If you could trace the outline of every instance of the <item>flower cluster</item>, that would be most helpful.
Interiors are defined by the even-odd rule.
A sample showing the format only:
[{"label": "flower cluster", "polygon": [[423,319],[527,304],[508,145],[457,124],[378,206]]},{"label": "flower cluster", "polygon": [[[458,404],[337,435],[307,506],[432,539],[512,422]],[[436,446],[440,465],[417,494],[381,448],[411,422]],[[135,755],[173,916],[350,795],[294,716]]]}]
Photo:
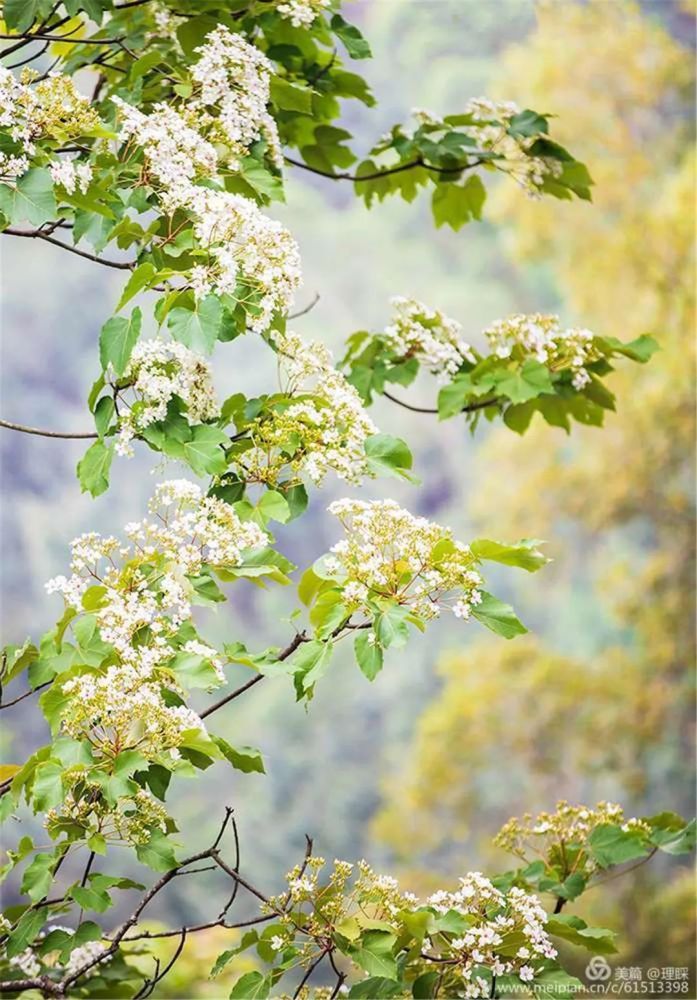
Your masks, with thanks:
[{"label": "flower cluster", "polygon": [[270,78],[273,68],[269,60],[258,48],[221,24],[208,34],[204,44],[196,50],[200,57],[191,69],[191,76],[201,89],[190,105],[197,114],[200,128],[212,141],[224,144],[230,152],[232,169],[238,165],[238,161],[256,141],[263,137],[267,143],[272,161],[279,167],[282,163],[282,156],[276,123],[267,110],[270,97]]},{"label": "flower cluster", "polygon": [[36,141],[46,138],[64,141],[90,133],[101,123],[87,97],[79,93],[70,77],[54,73],[32,85],[37,75],[33,70],[25,69],[18,80],[10,70],[0,67],[0,129],[6,130],[17,147],[14,151],[0,153],[0,175],[13,178],[19,177],[29,169],[31,159],[36,153]]},{"label": "flower cluster", "polygon": [[[119,413],[119,434],[116,447],[119,454],[131,457],[133,453],[131,441],[153,423],[165,419],[169,402],[175,396],[186,405],[185,416],[191,425],[215,418],[219,411],[212,380],[211,366],[202,356],[179,343],[156,340],[138,342],[134,348],[123,375],[116,384],[120,400],[129,408]],[[130,394],[134,397],[129,400],[124,398]]]},{"label": "flower cluster", "polygon": [[[528,135],[510,134],[511,120],[522,111],[514,102],[497,102],[484,97],[470,99],[464,109],[464,114],[470,117],[470,123],[457,124],[457,132],[471,137],[477,148],[464,154],[476,162],[478,153],[495,154],[494,162],[497,168],[509,174],[531,198],[539,197],[540,188],[548,177],[558,177],[562,172],[561,162],[551,157],[535,155],[529,151],[538,138],[538,134]],[[432,131],[449,128],[436,114],[420,109],[414,109],[412,113],[420,127],[425,126]]]},{"label": "flower cluster", "polygon": [[198,300],[212,292],[232,295],[245,306],[253,331],[266,331],[275,312],[287,312],[302,278],[298,246],[284,226],[263,214],[252,199],[199,183],[217,181],[220,162],[229,169],[239,169],[241,158],[256,141],[265,139],[273,164],[281,166],[282,156],[275,122],[268,111],[271,64],[261,51],[222,25],[207,34],[191,73],[197,90],[182,110],[158,103],[148,115],[114,96],[121,118],[120,137],[127,151],[131,143],[142,149],[147,179],[156,183],[159,197],[166,211],[185,210],[192,218],[198,251],[205,251],[205,262],[192,266],[189,283]]},{"label": "flower cluster", "polygon": [[541,314],[515,314],[491,324],[484,332],[492,351],[500,358],[516,357],[523,358],[529,356],[549,367],[551,371],[571,370],[572,384],[578,391],[592,380],[585,367],[596,360],[599,356],[594,346],[594,336],[590,330],[577,328],[563,329],[558,316]]},{"label": "flower cluster", "polygon": [[476,362],[475,357],[469,345],[461,339],[461,327],[456,321],[412,298],[395,297],[390,301],[394,309],[391,321],[382,334],[382,338],[390,349],[402,360],[414,358],[433,373],[445,377],[455,375],[465,361]]},{"label": "flower cluster", "polygon": [[131,796],[121,795],[116,805],[106,800],[102,794],[102,784],[85,778],[84,767],[75,766],[64,775],[64,797],[60,807],[48,810],[46,817],[46,828],[51,838],[56,838],[67,829],[74,829],[76,825],[81,827],[85,838],[98,835],[113,842],[135,845],[146,843],[152,835],[153,828],[166,833],[168,816],[165,808],[148,790],[140,789]]},{"label": "flower cluster", "polygon": [[522,818],[511,818],[501,829],[494,839],[494,844],[528,862],[530,853],[542,857],[554,866],[561,864],[563,870],[566,866],[565,859],[572,855],[575,859],[575,870],[582,869],[589,876],[597,867],[591,854],[587,852],[588,838],[597,827],[606,824],[619,825],[623,831],[635,831],[648,836],[652,830],[645,822],[637,818],[625,818],[623,808],[618,804],[601,801],[593,808],[580,805],[574,806],[560,800],[554,813],[542,812],[535,816],[526,813]]},{"label": "flower cluster", "polygon": [[384,931],[391,930],[397,940],[406,938],[408,947],[415,913],[425,921],[427,935],[419,948],[409,954],[407,968],[412,978],[437,968],[449,977],[443,988],[446,995],[478,998],[491,996],[491,980],[482,976],[484,968],[493,976],[515,975],[525,982],[533,982],[545,961],[555,958],[557,953],[545,929],[547,915],[536,896],[514,887],[504,893],[478,871],[465,874],[454,891],[440,890],[422,902],[414,894],[402,891],[396,878],[377,874],[365,860],[355,865],[336,859],[328,879],[320,881],[325,859],[313,856],[287,874],[288,893],[269,900],[265,912],[280,914],[281,930],[270,939],[271,949],[280,953],[295,945],[299,927],[306,940],[299,947],[300,963],[309,964],[316,956],[316,947],[326,940],[328,927],[357,930],[379,926]]},{"label": "flower cluster", "polygon": [[[219,499],[203,496],[199,486],[179,479],[159,485],[148,508],[155,517],[127,525],[125,531],[132,544],[123,546],[116,538],[90,533],[75,540],[72,545],[71,577],[57,577],[46,585],[49,592],[61,592],[70,608],[79,613],[84,610],[86,592],[91,591],[94,621],[101,640],[114,650],[100,667],[89,669],[63,682],[62,689],[69,701],[63,716],[64,731],[75,737],[88,732],[93,745],[111,753],[133,748],[150,755],[175,750],[188,730],[204,730],[200,718],[180,701],[178,681],[168,665],[178,650],[207,659],[219,684],[225,678],[214,650],[192,637],[192,626],[181,635],[182,625],[190,625],[194,587],[192,581],[206,565],[231,568],[240,564],[245,550],[264,546],[268,537],[254,522],[241,522],[231,507]],[[163,686],[176,696],[164,697]]]},{"label": "flower cluster", "polygon": [[302,27],[311,25],[322,10],[329,7],[330,0],[285,0],[277,5],[276,9],[281,16],[289,20],[294,27]]},{"label": "flower cluster", "polygon": [[146,167],[150,179],[160,185],[160,197],[166,209],[172,211],[187,204],[193,183],[203,177],[213,177],[217,168],[217,154],[212,144],[205,139],[194,126],[195,116],[182,114],[166,104],[156,104],[148,115],[116,96],[112,98],[120,113],[120,139],[127,144],[131,143],[143,149]]},{"label": "flower cluster", "polygon": [[201,246],[206,249],[211,262],[205,265],[197,265],[192,269],[191,284],[198,299],[214,291],[221,294],[235,294],[251,314],[250,328],[258,333],[266,330],[274,313],[288,311],[302,279],[299,250],[288,230],[277,221],[265,216],[252,200],[240,195],[201,187],[192,187],[185,206],[194,214],[194,233]]},{"label": "flower cluster", "polygon": [[467,619],[473,607],[481,602],[481,577],[475,568],[477,561],[467,546],[453,539],[450,530],[404,510],[393,500],[367,502],[343,498],[331,504],[328,511],[338,517],[348,536],[334,545],[324,564],[324,570],[341,584],[344,603],[353,610],[365,609],[368,602],[382,599],[397,603],[425,621],[437,618],[444,607],[449,607],[457,617]]},{"label": "flower cluster", "polygon": [[110,962],[112,954],[106,955],[108,945],[99,941],[90,941],[71,950],[67,963],[58,965],[58,948],[47,953],[36,946],[54,931],[60,931],[71,936],[75,934],[74,929],[60,925],[50,925],[47,931],[39,934],[34,945],[9,960],[10,965],[20,970],[27,977],[34,978],[60,967],[61,976],[67,977],[72,975],[87,964],[94,962],[93,966],[84,973],[83,978],[87,979],[99,973],[99,965]]},{"label": "flower cluster", "polygon": [[84,194],[92,181],[93,171],[89,163],[76,163],[72,160],[65,160],[52,161],[48,166],[53,182],[64,187],[68,194],[73,194],[77,188]]},{"label": "flower cluster", "polygon": [[285,401],[253,422],[248,431],[254,446],[240,455],[238,460],[247,479],[275,486],[282,477],[299,479],[303,473],[318,486],[331,469],[343,481],[357,483],[368,471],[364,442],[378,430],[366,413],[356,390],[333,365],[330,353],[321,343],[304,343],[299,336],[289,333],[277,338],[276,344],[282,367],[286,374]]},{"label": "flower cluster", "polygon": [[556,159],[530,154],[530,148],[538,138],[537,134],[529,136],[511,135],[509,129],[512,119],[522,110],[513,102],[497,102],[482,97],[471,99],[465,107],[465,113],[472,117],[474,123],[461,129],[473,138],[481,150],[498,154],[497,166],[509,173],[530,197],[538,197],[540,188],[547,177],[557,177],[561,172],[561,163]]}]

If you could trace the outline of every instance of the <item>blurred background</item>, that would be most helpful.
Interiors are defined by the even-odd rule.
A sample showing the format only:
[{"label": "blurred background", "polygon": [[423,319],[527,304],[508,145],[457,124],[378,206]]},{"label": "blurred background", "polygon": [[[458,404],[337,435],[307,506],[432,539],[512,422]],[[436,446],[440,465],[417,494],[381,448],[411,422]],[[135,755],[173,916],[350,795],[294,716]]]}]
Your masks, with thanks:
[{"label": "blurred background", "polygon": [[[171,805],[187,846],[207,844],[226,804],[234,806],[240,830],[243,871],[270,894],[302,853],[307,832],[326,858],[365,858],[419,893],[449,883],[466,869],[501,870],[511,864],[490,842],[508,816],[553,807],[559,798],[591,804],[603,798],[621,801],[629,815],[694,810],[694,262],[694,3],[684,0],[554,0],[362,0],[347,11],[371,41],[375,59],[362,66],[378,99],[378,108],[346,116],[360,151],[413,107],[456,113],[471,96],[487,94],[558,115],[552,133],[588,165],[595,180],[594,203],[532,202],[510,185],[495,189],[482,222],[455,232],[433,229],[428,204],[391,201],[368,212],[346,186],[299,172],[290,174],[280,216],[300,241],[306,278],[299,308],[319,294],[319,304],[294,325],[305,337],[322,339],[339,352],[346,334],[386,324],[391,294],[413,295],[459,319],[472,343],[490,321],[514,311],[558,311],[565,321],[626,340],[650,331],[663,348],[646,368],[623,364],[610,381],[619,403],[603,429],[574,427],[572,435],[536,422],[525,437],[481,426],[473,438],[457,420],[443,424],[382,402],[372,412],[381,429],[409,440],[422,486],[369,483],[367,494],[394,497],[411,509],[453,527],[457,537],[546,538],[554,562],[536,576],[497,573],[495,592],[513,603],[532,634],[507,644],[476,625],[443,621],[399,654],[371,686],[343,652],[308,707],[296,705],[287,679],[270,680],[217,715],[217,730],[231,742],[261,747],[268,775],[243,775],[218,765],[194,783],[181,783]],[[2,240],[2,417],[61,430],[90,429],[84,400],[95,376],[97,332],[118,301],[121,276],[42,244]],[[134,460],[115,460],[111,490],[96,501],[80,495],[73,471],[83,447],[2,431],[2,616],[6,643],[38,636],[60,614],[58,599],[44,597],[43,582],[66,568],[69,541],[85,529],[113,532],[140,515],[156,481],[183,474],[142,448]],[[657,862],[589,894],[581,912],[622,932],[617,965],[687,966],[693,962],[694,884],[686,862]],[[244,640],[255,650],[287,639],[294,594],[278,589],[264,593],[240,583],[202,631],[213,640]],[[206,981],[214,956],[233,943],[230,931],[198,935],[156,996],[222,997],[228,980]],[[263,391],[274,383],[270,354],[250,338],[219,346],[214,359],[220,393]],[[280,550],[305,567],[337,539],[325,507],[345,490],[331,483],[313,497],[309,515],[277,534]],[[169,926],[209,919],[225,889],[205,876],[174,883],[154,917]],[[19,760],[46,739],[39,710],[25,704],[1,734],[6,760]],[[428,379],[409,390],[410,401],[429,405],[437,387]]]}]

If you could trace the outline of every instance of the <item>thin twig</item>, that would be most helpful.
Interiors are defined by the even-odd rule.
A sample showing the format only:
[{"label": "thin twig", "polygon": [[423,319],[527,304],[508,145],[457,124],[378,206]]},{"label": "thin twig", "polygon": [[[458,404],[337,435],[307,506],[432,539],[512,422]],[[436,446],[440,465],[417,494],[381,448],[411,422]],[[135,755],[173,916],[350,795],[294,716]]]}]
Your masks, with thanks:
[{"label": "thin twig", "polygon": [[[28,691],[9,702],[0,703],[0,710],[9,708],[19,703],[37,692],[50,685],[53,681],[47,681]],[[0,421],[0,425],[2,425],[3,421]]]},{"label": "thin twig", "polygon": [[315,293],[313,298],[309,304],[301,310],[294,313],[290,313],[286,318],[290,320],[296,319],[307,314],[316,306],[320,299],[319,293]]},{"label": "thin twig", "polygon": [[420,167],[440,175],[457,175],[481,165],[484,161],[479,159],[469,163],[450,168],[440,167],[427,163],[421,158],[393,167],[375,171],[361,175],[352,174],[347,172],[335,173],[320,169],[286,155],[283,160],[289,164],[326,178],[334,180],[342,180],[354,182],[361,182],[379,179]]},{"label": "thin twig", "polygon": [[[397,398],[387,391],[383,389],[382,393],[387,399],[404,408],[413,412],[428,414],[439,414],[438,408],[428,408],[415,406]],[[476,411],[496,404],[500,402],[499,398],[493,397],[463,406],[460,412],[467,413]]]}]

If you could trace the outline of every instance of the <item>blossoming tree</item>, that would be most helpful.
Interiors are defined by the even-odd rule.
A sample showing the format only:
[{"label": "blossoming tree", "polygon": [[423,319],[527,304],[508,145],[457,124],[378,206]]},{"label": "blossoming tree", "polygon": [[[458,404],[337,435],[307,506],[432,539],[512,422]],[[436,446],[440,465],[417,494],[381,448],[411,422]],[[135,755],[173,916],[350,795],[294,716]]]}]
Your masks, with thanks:
[{"label": "blossoming tree", "polygon": [[[49,847],[24,834],[6,854],[12,897],[0,920],[0,993],[52,996],[147,997],[177,960],[187,936],[210,927],[230,928],[231,945],[211,970],[216,975],[241,951],[255,948],[260,968],[238,979],[232,997],[307,996],[395,997],[560,995],[580,985],[560,964],[557,941],[611,953],[614,933],[562,911],[612,867],[691,849],[693,828],[673,813],[626,819],[619,805],[561,806],[553,814],[510,821],[497,837],[519,865],[499,875],[463,874],[457,885],[420,900],[365,864],[336,861],[328,875],[311,848],[276,894],[250,883],[241,870],[233,810],[226,808],[216,839],[183,857],[166,803],[169,785],[211,765],[263,772],[261,754],[216,735],[214,713],[269,676],[291,676],[298,700],[311,698],[340,642],[352,642],[358,667],[373,682],[393,650],[449,612],[509,639],[526,631],[512,609],[485,589],[487,561],[535,572],[547,562],[536,541],[456,540],[449,529],[413,515],[393,501],[342,499],[330,505],[341,538],[298,577],[298,600],[308,615],[282,648],[253,651],[232,640],[219,650],[201,636],[193,608],[225,601],[239,578],[289,585],[295,568],[277,547],[270,526],[302,517],[310,490],[330,475],[356,487],[380,475],[414,479],[407,443],[382,433],[366,411],[376,394],[414,410],[402,394],[422,368],[439,380],[435,414],[476,424],[484,417],[523,434],[535,414],[568,432],[571,420],[598,425],[616,402],[604,380],[617,360],[648,361],[656,345],[646,334],[630,343],[561,325],[557,316],[511,315],[483,331],[484,353],[464,342],[458,322],[413,299],[396,299],[387,329],[354,333],[338,366],[323,343],[307,343],[288,326],[301,280],[301,259],[293,236],[266,212],[283,194],[284,169],[308,170],[352,186],[368,206],[393,194],[411,202],[422,187],[430,193],[435,224],[458,228],[482,215],[488,180],[499,173],[529,196],[590,199],[589,171],[551,137],[548,115],[479,98],[441,119],[422,111],[390,130],[357,165],[347,130],[336,125],[345,101],[374,102],[366,82],[343,62],[369,57],[369,44],[330,0],[4,0],[5,69],[0,72],[0,219],[5,235],[42,240],[125,274],[116,315],[104,318],[98,343],[99,375],[86,402],[96,427],[76,471],[81,488],[96,497],[108,489],[111,468],[146,446],[187,470],[156,488],[145,517],[112,537],[91,532],[73,541],[69,571],[46,585],[64,601],[58,624],[40,639],[4,648],[1,684],[26,687],[0,705],[4,710],[36,693],[53,741],[2,772],[2,818],[41,814]],[[172,880],[205,860],[218,870],[229,891],[208,923],[152,933],[139,926],[149,904]],[[210,356],[240,336],[260,338],[277,359],[281,387],[259,397],[215,397]],[[149,886],[99,870],[119,845],[158,874]],[[172,959],[146,975],[130,959],[133,941],[145,947],[152,936],[173,938]],[[259,916],[236,922],[231,912],[240,892],[258,900]],[[109,920],[108,911],[121,891],[137,894],[125,920]],[[251,675],[239,689],[227,690],[226,666],[243,663]],[[158,336],[141,339],[142,308],[152,310]],[[198,713],[189,704],[190,693],[221,691]],[[55,429],[38,430],[2,421],[10,429],[70,438]]]}]

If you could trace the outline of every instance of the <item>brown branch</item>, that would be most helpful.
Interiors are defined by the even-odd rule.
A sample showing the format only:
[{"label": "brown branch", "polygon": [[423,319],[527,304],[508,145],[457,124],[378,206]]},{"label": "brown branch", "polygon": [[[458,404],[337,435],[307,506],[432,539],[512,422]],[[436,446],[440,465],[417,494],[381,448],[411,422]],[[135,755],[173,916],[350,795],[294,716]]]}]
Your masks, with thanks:
[{"label": "brown branch", "polygon": [[[263,680],[265,676],[264,674],[258,674],[249,681],[214,704],[199,714],[202,720],[212,714]],[[276,658],[276,662],[281,662],[288,658],[301,644],[307,640],[304,631],[295,635],[293,639],[285,649],[281,651]]]},{"label": "brown branch", "polygon": [[26,231],[19,230],[7,227],[3,230],[3,234],[20,237],[41,239],[70,252],[84,258],[108,267],[124,270],[132,270],[136,265],[136,261],[122,262],[107,260],[98,256],[71,246],[47,234],[40,230]]},{"label": "brown branch", "polygon": [[285,155],[284,162],[321,176],[334,180],[345,180],[353,182],[376,180],[420,167],[440,175],[457,175],[474,168],[484,162],[480,159],[451,168],[439,167],[427,163],[421,158],[393,167],[375,171],[361,175],[352,174],[347,172],[334,173],[320,169]]},{"label": "brown branch", "polygon": [[[32,427],[5,420],[0,418],[0,427],[32,435],[42,436],[47,438],[70,439],[96,439],[99,435],[95,432],[61,432],[37,428]],[[4,705],[0,705],[0,708],[7,707],[12,703],[7,703]]]},{"label": "brown branch", "polygon": [[[438,408],[427,408],[415,406],[397,398],[387,391],[383,389],[382,394],[388,399],[398,405],[413,412],[429,414],[439,414]],[[473,412],[499,403],[500,399],[496,397],[490,398],[463,406],[460,412],[464,413]]]},{"label": "brown branch", "polygon": [[[79,28],[76,28],[64,35],[55,35],[39,31],[23,37],[30,42],[35,40],[53,42],[69,42],[73,41],[77,44],[92,44],[96,45],[113,44],[121,44],[124,38],[109,38],[103,39],[89,38],[82,38],[72,39],[71,36]],[[17,34],[4,34],[0,33],[0,39],[7,40],[11,40],[17,38]]]},{"label": "brown branch", "polygon": [[[0,710],[9,708],[17,704],[44,688],[50,685],[53,681],[47,681],[28,691],[9,702],[0,703]],[[4,425],[2,421],[0,421],[0,425]]]},{"label": "brown branch", "polygon": [[296,319],[307,314],[316,306],[320,299],[319,293],[315,293],[310,303],[298,312],[288,314],[287,319],[290,320]]}]

